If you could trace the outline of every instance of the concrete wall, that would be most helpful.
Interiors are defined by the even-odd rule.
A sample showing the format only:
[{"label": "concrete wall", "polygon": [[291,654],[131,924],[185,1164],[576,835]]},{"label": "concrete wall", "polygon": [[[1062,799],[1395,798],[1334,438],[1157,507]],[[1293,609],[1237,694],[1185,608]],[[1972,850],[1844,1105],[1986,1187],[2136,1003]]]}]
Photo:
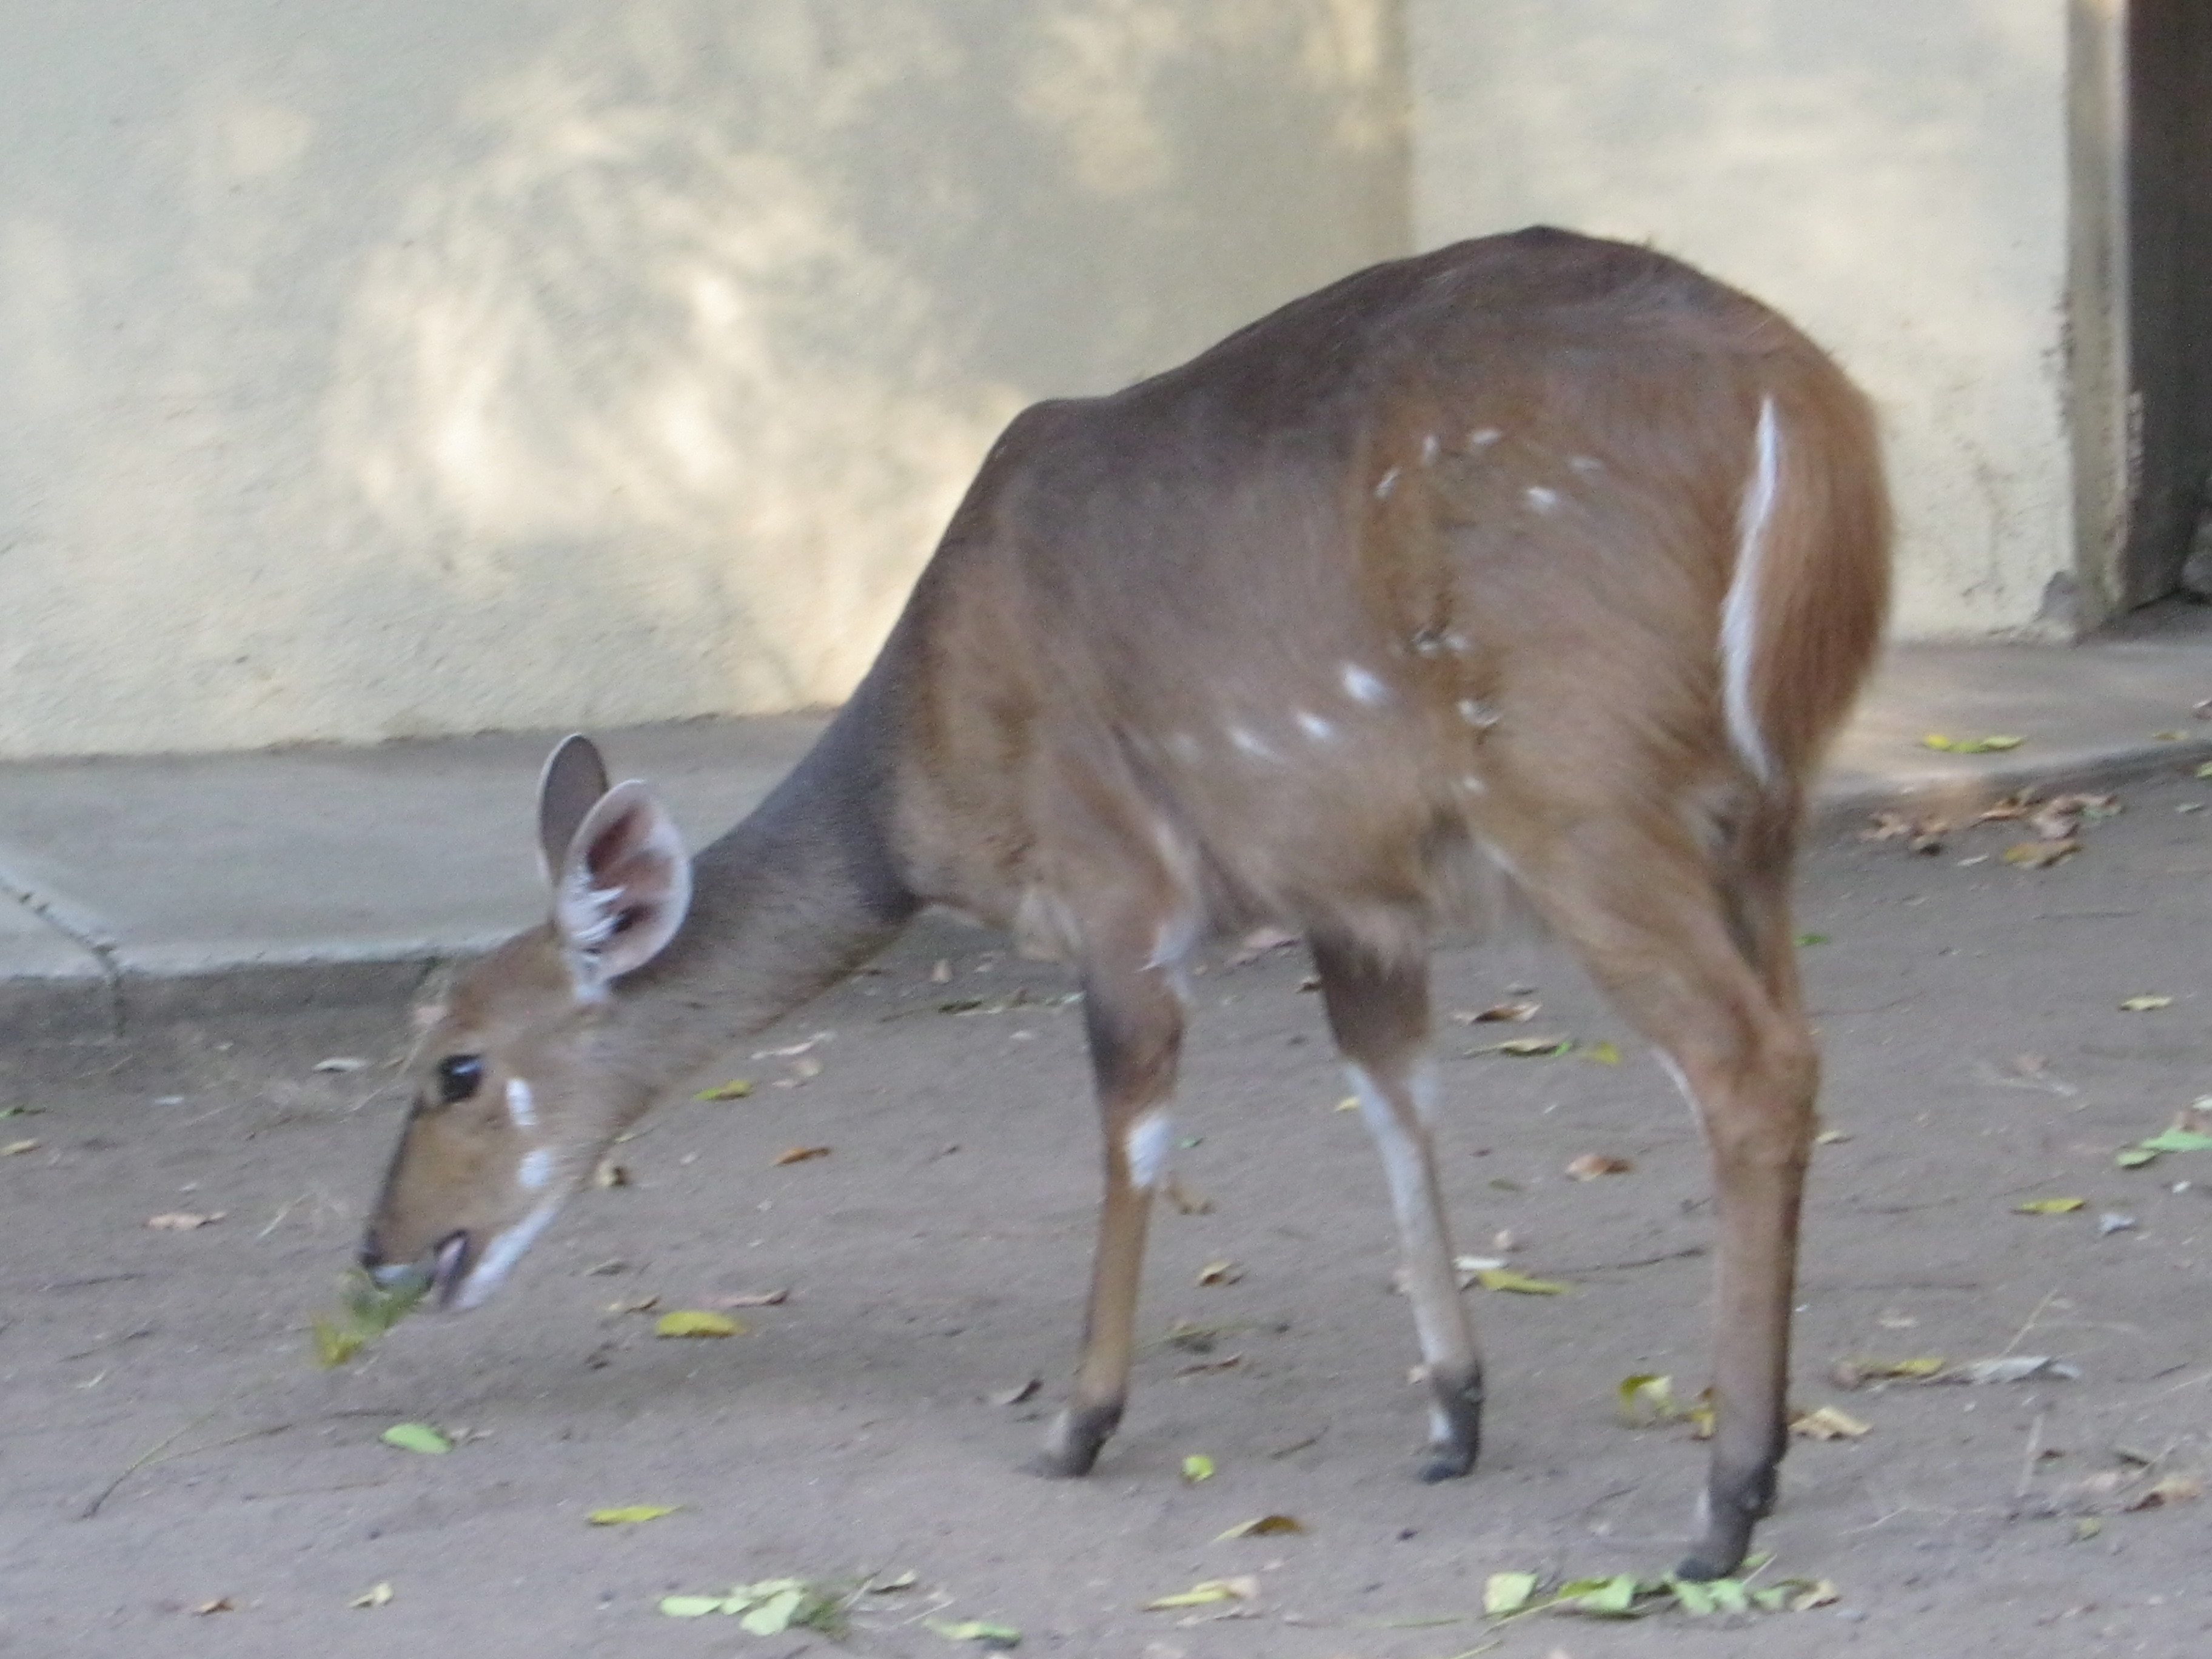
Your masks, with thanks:
[{"label": "concrete wall", "polygon": [[838,698],[864,666],[985,445],[1011,411],[1041,394],[1103,389],[1169,364],[1286,297],[1409,245],[1395,0],[403,0],[343,7],[253,0],[153,7],[126,0],[0,0],[0,756],[214,749],[784,708]]},{"label": "concrete wall", "polygon": [[2068,269],[2066,7],[2063,0],[1408,0],[1408,58],[1413,81],[1415,235],[1423,246],[1542,220],[1656,244],[1778,306],[1837,354],[1881,406],[1901,523],[1897,631],[1917,636],[1986,633],[2033,623],[2050,581],[2075,564],[2062,345]]}]

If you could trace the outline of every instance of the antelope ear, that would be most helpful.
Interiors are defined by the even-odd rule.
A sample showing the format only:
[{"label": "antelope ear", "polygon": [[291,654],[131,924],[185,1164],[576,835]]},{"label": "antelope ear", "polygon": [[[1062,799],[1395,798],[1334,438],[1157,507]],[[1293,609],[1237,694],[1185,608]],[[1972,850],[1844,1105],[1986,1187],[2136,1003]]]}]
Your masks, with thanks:
[{"label": "antelope ear", "polygon": [[684,922],[691,896],[691,867],[675,823],[641,781],[629,780],[605,793],[586,813],[561,859],[555,884],[553,922],[580,995],[598,996],[610,982],[649,962],[665,948]]},{"label": "antelope ear", "polygon": [[592,805],[609,792],[609,776],[602,755],[589,738],[577,733],[564,739],[553,750],[544,766],[538,788],[538,828],[542,872],[550,884],[561,868],[578,829]]}]

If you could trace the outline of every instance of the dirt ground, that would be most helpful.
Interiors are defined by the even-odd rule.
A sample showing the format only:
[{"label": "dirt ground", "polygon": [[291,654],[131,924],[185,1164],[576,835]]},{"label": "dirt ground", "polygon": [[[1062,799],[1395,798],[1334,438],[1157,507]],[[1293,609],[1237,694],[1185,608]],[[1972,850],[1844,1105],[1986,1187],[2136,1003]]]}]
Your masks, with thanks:
[{"label": "dirt ground", "polygon": [[[860,1596],[843,1646],[855,1655],[961,1654],[927,1619],[1016,1626],[1026,1652],[1158,1659],[1444,1659],[1444,1656],[2185,1655],[2212,1651],[2206,1499],[2125,1509],[2156,1481],[2212,1467],[2212,1152],[2122,1170],[2113,1156],[2212,1087],[2206,960],[2212,830],[2212,786],[2182,779],[2131,789],[2075,859],[2033,872],[1997,860],[2017,825],[1956,833],[1937,856],[1842,839],[1808,857],[1800,926],[1830,1077],[1807,1230],[1795,1395],[1869,1424],[1863,1438],[1796,1443],[1763,1543],[1777,1575],[1832,1580],[1839,1601],[1807,1612],[1613,1624],[1548,1613],[1492,1629],[1479,1615],[1487,1574],[1662,1573],[1684,1543],[1704,1451],[1682,1425],[1633,1431],[1616,1416],[1621,1378],[1666,1372],[1692,1395],[1704,1372],[1707,1181],[1694,1127],[1657,1069],[1553,946],[1520,942],[1439,957],[1439,1006],[1473,1011],[1531,986],[1543,1009],[1528,1025],[1444,1027],[1446,1171],[1463,1253],[1490,1255],[1507,1229],[1516,1269],[1572,1283],[1562,1297],[1470,1291],[1486,1341],[1492,1400],[1483,1463],[1472,1480],[1425,1488],[1410,1475],[1424,1413],[1382,1182],[1291,949],[1203,975],[1179,1109],[1181,1182],[1211,1208],[1156,1224],[1137,1391],[1127,1425],[1089,1482],[1052,1484],[1018,1472],[1073,1353],[1097,1165],[1076,1013],[1058,970],[1009,960],[989,938],[928,925],[863,976],[714,1068],[761,1084],[745,1100],[672,1102],[619,1150],[630,1184],[580,1197],[494,1305],[468,1317],[415,1317],[344,1370],[308,1364],[304,1324],[331,1296],[395,1130],[396,1010],[210,1026],[0,1059],[0,1653],[31,1655],[793,1655],[836,1650],[815,1632],[750,1636],[731,1617],[665,1618],[659,1598],[773,1577],[915,1575],[910,1589]],[[1984,1386],[1839,1387],[1838,1358],[2053,1355],[2080,1376]],[[655,1314],[775,1289],[790,1294],[724,1340],[656,1339]],[[1256,1599],[1188,1610],[1140,1609],[1198,1581],[1249,1577]],[[1530,1060],[1467,1050],[1525,1033],[1572,1035],[1583,1052]],[[400,1420],[434,1423],[461,1443],[435,1457],[379,1442]],[[593,1507],[680,1505],[642,1525],[587,1526]],[[1293,1515],[1304,1534],[1218,1540],[1237,1522]],[[1633,1160],[1632,1171],[1582,1182],[1564,1172],[1585,1152]],[[216,1212],[196,1231],[149,1230],[154,1214]],[[2016,1213],[2046,1195],[2085,1198],[2075,1213]],[[752,1055],[823,1033],[802,1060]],[[376,1062],[357,1074],[312,1069],[332,1055]]]}]

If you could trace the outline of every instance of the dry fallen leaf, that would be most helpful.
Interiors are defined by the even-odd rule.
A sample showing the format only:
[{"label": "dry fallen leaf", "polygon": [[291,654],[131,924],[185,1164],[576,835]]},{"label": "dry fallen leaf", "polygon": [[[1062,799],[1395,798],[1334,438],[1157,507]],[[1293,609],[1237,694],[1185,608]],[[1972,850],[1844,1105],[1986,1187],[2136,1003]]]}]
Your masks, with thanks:
[{"label": "dry fallen leaf", "polygon": [[37,1150],[41,1144],[37,1139],[24,1139],[13,1141],[0,1146],[0,1157],[21,1156]]},{"label": "dry fallen leaf", "polygon": [[217,1212],[206,1213],[180,1212],[165,1212],[149,1217],[143,1225],[149,1228],[160,1231],[186,1231],[196,1230],[218,1222],[225,1218],[227,1212]]},{"label": "dry fallen leaf", "polygon": [[194,1616],[206,1616],[216,1613],[238,1610],[235,1601],[229,1596],[224,1595],[193,1605],[187,1611]]},{"label": "dry fallen leaf", "polygon": [[720,1309],[738,1309],[781,1305],[787,1301],[790,1292],[785,1287],[768,1291],[720,1295],[708,1299],[712,1306]]},{"label": "dry fallen leaf", "polygon": [[1871,1425],[1832,1406],[1823,1406],[1797,1415],[1789,1425],[1790,1432],[1808,1438],[1820,1440],[1856,1439],[1870,1432]]},{"label": "dry fallen leaf", "polygon": [[355,1073],[368,1069],[370,1062],[365,1059],[349,1056],[333,1056],[318,1061],[312,1069],[316,1073],[342,1074]]},{"label": "dry fallen leaf", "polygon": [[1010,1407],[1024,1402],[1036,1396],[1042,1390],[1041,1378],[1033,1377],[1014,1388],[995,1392],[987,1397],[988,1403],[1000,1407]]},{"label": "dry fallen leaf", "polygon": [[1224,1260],[1206,1264],[1197,1276],[1197,1284],[1201,1286],[1227,1285],[1238,1282],[1243,1276],[1243,1268],[1236,1262]]},{"label": "dry fallen leaf", "polygon": [[2048,867],[2081,850],[2081,843],[2075,838],[2018,842],[2006,848],[2001,856],[2004,863],[2023,869],[2040,869]]},{"label": "dry fallen leaf", "polygon": [[1632,1172],[1634,1168],[1633,1161],[1625,1158],[1592,1153],[1584,1153],[1574,1158],[1565,1168],[1565,1173],[1577,1181],[1592,1181],[1605,1176]]},{"label": "dry fallen leaf", "polygon": [[2144,994],[2127,997],[2118,1005],[2121,1012],[2138,1012],[2156,1011],[2170,1007],[2175,1000],[2172,995]]},{"label": "dry fallen leaf", "polygon": [[1164,1195],[1178,1212],[1187,1216],[1209,1214],[1214,1210],[1213,1202],[1209,1197],[1193,1192],[1171,1171],[1164,1184]]},{"label": "dry fallen leaf", "polygon": [[1915,817],[1892,810],[1875,813],[1869,828],[1859,832],[1861,840],[1877,842],[1899,839],[1906,841],[1909,851],[1931,856],[1940,853],[1951,826],[1948,821],[1939,817]]},{"label": "dry fallen leaf", "polygon": [[385,1606],[393,1600],[395,1593],[390,1582],[380,1582],[366,1593],[352,1600],[349,1605],[354,1608],[372,1608]]},{"label": "dry fallen leaf", "polygon": [[633,1184],[628,1168],[610,1158],[603,1158],[595,1167],[592,1175],[592,1185],[599,1190],[629,1187]]},{"label": "dry fallen leaf", "polygon": [[793,1146],[781,1153],[773,1162],[777,1166],[787,1165],[830,1156],[831,1149],[827,1146]]},{"label": "dry fallen leaf", "polygon": [[2193,1476],[2177,1474],[2165,1476],[2131,1498],[2125,1506],[2129,1510],[2139,1510],[2166,1506],[2201,1498],[2203,1492],[2203,1481]]},{"label": "dry fallen leaf", "polygon": [[1540,1010],[1540,1003],[1533,1000],[1513,1000],[1494,1005],[1479,1011],[1454,1012],[1450,1017],[1455,1022],[1465,1024],[1488,1023],[1521,1023],[1531,1018]]},{"label": "dry fallen leaf", "polygon": [[1263,1516],[1239,1523],[1218,1534],[1215,1541],[1224,1541],[1249,1537],[1304,1533],[1308,1529],[1296,1518],[1287,1514],[1275,1513]]},{"label": "dry fallen leaf", "polygon": [[1838,1387],[1856,1390],[1870,1382],[1892,1380],[1922,1381],[1932,1378],[1943,1370],[1947,1360],[1939,1355],[1897,1358],[1850,1357],[1837,1359],[1831,1367],[1830,1376]]}]

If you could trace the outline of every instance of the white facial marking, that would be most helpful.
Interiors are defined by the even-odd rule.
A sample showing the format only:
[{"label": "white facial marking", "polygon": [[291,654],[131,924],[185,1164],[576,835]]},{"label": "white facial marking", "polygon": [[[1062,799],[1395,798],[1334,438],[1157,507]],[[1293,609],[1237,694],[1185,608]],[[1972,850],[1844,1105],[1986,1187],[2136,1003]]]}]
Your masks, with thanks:
[{"label": "white facial marking", "polygon": [[1433,465],[1438,456],[1441,447],[1438,438],[1433,432],[1425,436],[1421,453],[1421,461],[1424,465]]},{"label": "white facial marking", "polygon": [[1544,486],[1531,486],[1525,491],[1526,498],[1532,509],[1540,514],[1550,514],[1559,506],[1559,497],[1556,491]]},{"label": "white facial marking", "polygon": [[1448,649],[1457,654],[1466,654],[1471,648],[1470,641],[1466,635],[1456,631],[1446,633],[1443,638],[1443,643]]},{"label": "white facial marking", "polygon": [[537,1121],[533,1094],[528,1083],[521,1078],[512,1078],[506,1085],[506,1102],[511,1119],[517,1127],[526,1129],[534,1127]]},{"label": "white facial marking", "polygon": [[1470,451],[1477,451],[1486,448],[1498,441],[1501,435],[1499,430],[1494,428],[1485,427],[1474,429],[1468,434],[1468,447]]},{"label": "white facial marking", "polygon": [[1125,1146],[1133,1185],[1144,1191],[1157,1188],[1166,1174],[1172,1142],[1172,1120],[1166,1109],[1156,1109],[1144,1113],[1131,1125],[1126,1135]]},{"label": "white facial marking", "polygon": [[1372,707],[1388,701],[1389,693],[1383,682],[1370,672],[1355,664],[1347,663],[1342,665],[1341,678],[1346,692],[1356,701]]},{"label": "white facial marking", "polygon": [[1719,651],[1723,678],[1723,704],[1729,739],[1761,782],[1771,782],[1774,770],[1751,700],[1751,684],[1758,640],[1757,600],[1762,557],[1778,484],[1780,437],[1771,395],[1762,398],[1754,441],[1752,468],[1740,509],[1738,559],[1722,611]]},{"label": "white facial marking", "polygon": [[1377,500],[1386,500],[1393,492],[1399,477],[1399,469],[1394,466],[1386,471],[1375,487],[1374,494]]},{"label": "white facial marking", "polygon": [[1317,742],[1328,741],[1334,736],[1335,728],[1329,721],[1310,711],[1301,709],[1297,712],[1295,717],[1297,723],[1308,737]]},{"label": "white facial marking", "polygon": [[1231,744],[1241,751],[1256,759],[1270,762],[1278,761],[1279,757],[1272,747],[1255,733],[1243,726],[1232,726],[1229,732]]},{"label": "white facial marking", "polygon": [[521,1186],[532,1191],[543,1189],[551,1180],[556,1158],[556,1154],[551,1148],[541,1147],[534,1149],[524,1157],[518,1168],[517,1179]]},{"label": "white facial marking", "polygon": [[455,1300],[455,1307],[464,1310],[475,1308],[487,1299],[551,1221],[565,1195],[557,1194],[542,1200],[523,1220],[496,1236],[473,1268]]}]

